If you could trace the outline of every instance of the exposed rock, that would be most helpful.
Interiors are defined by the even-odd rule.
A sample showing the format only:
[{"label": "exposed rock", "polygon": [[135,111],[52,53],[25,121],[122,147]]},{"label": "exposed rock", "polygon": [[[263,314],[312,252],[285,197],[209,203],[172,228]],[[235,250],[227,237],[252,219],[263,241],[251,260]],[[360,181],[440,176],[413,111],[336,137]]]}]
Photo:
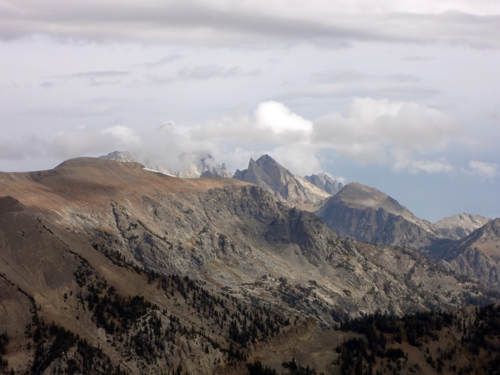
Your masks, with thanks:
[{"label": "exposed rock", "polygon": [[336,232],[339,236],[351,238],[361,241],[377,244],[397,246],[405,246],[416,250],[425,248],[441,238],[429,222],[419,219],[408,210],[392,198],[376,189],[358,183],[352,182],[347,185],[336,195],[328,199],[316,213],[319,218],[325,222],[327,226]]},{"label": "exposed rock", "polygon": [[215,162],[215,159],[209,153],[185,153],[180,156],[180,159],[177,164],[181,164],[180,169],[174,172],[169,167],[148,158],[141,158],[127,151],[115,151],[98,158],[123,162],[139,162],[143,164],[148,168],[169,175],[184,178],[195,178],[212,176],[217,177],[231,178],[232,174],[227,168],[224,163],[220,164]]},{"label": "exposed rock", "polygon": [[342,189],[344,185],[340,182],[331,178],[330,176],[324,173],[315,174],[308,176],[303,177],[311,183],[316,186],[325,191],[331,195],[335,195]]},{"label": "exposed rock", "polygon": [[177,176],[183,178],[196,178],[201,177],[203,173],[208,172],[214,176],[217,177],[231,178],[232,176],[224,163],[220,164],[216,163],[214,158],[210,154],[202,153],[186,153],[181,156],[181,160],[184,164],[184,166],[180,171],[176,173]]},{"label": "exposed rock", "polygon": [[295,342],[300,335],[311,334],[321,336],[314,326],[328,328],[345,319],[379,311],[398,315],[423,310],[440,310],[496,300],[477,283],[456,276],[445,268],[409,250],[382,247],[339,238],[312,214],[283,204],[263,188],[233,179],[212,178],[181,179],[147,171],[142,164],[89,158],[68,160],[52,170],[28,173],[0,173],[0,196],[12,196],[0,199],[0,291],[3,297],[0,301],[0,328],[12,324],[10,331],[18,352],[9,352],[9,366],[21,372],[68,372],[68,366],[93,366],[89,373],[119,373],[116,368],[132,374],[159,373],[166,368],[194,374],[223,373],[254,350],[269,352],[274,342],[286,339]]},{"label": "exposed rock", "polygon": [[431,225],[433,228],[445,238],[453,240],[457,240],[465,237],[477,229],[485,225],[491,219],[483,216],[465,213],[444,218]]},{"label": "exposed rock", "polygon": [[115,151],[105,155],[101,156],[98,158],[109,160],[119,161],[122,162],[134,162],[138,161],[136,159],[130,152],[126,151]]},{"label": "exposed rock", "polygon": [[499,289],[500,291],[500,218],[489,221],[483,226],[473,232],[463,239],[447,243],[441,246],[435,246],[430,253],[435,259],[443,261],[457,272],[466,275],[472,279],[476,280],[489,287]]},{"label": "exposed rock", "polygon": [[278,163],[268,155],[263,155],[256,161],[251,159],[249,163],[248,169],[242,171],[237,170],[232,178],[255,184],[264,188],[273,194],[279,200],[293,207],[308,210],[313,210],[318,208],[324,200],[331,196],[330,194],[314,185],[305,179],[295,175]]}]

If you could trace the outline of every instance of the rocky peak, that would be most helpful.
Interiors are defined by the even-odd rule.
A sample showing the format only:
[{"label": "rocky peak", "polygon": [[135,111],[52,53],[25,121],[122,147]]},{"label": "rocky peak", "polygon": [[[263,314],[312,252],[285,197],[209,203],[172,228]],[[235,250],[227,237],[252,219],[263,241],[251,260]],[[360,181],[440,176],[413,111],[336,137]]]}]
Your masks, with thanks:
[{"label": "rocky peak", "polygon": [[184,178],[213,177],[220,177],[231,178],[232,174],[227,168],[225,164],[217,163],[212,155],[203,152],[187,153],[182,154],[179,158],[182,166],[177,172],[172,172],[172,170],[164,164],[156,162],[146,158],[144,159],[137,156],[127,151],[115,151],[105,155],[101,156],[98,158],[123,162],[141,162],[148,168],[173,176]]},{"label": "rocky peak", "polygon": [[106,155],[100,156],[98,157],[101,159],[111,160],[123,162],[133,162],[137,160],[134,157],[130,152],[126,151],[115,151]]},{"label": "rocky peak", "polygon": [[295,206],[302,209],[313,210],[317,208],[321,202],[331,195],[317,187],[305,179],[292,173],[281,165],[268,155],[262,155],[257,161],[250,159],[248,169],[242,171],[237,170],[233,178],[258,185],[264,188],[270,192],[281,201],[291,206]]},{"label": "rocky peak", "polygon": [[305,176],[305,179],[321,189],[332,195],[336,194],[342,189],[344,185],[340,182],[332,178],[328,175],[324,173],[320,173],[318,174],[314,174],[309,176]]},{"label": "rocky peak", "polygon": [[358,240],[377,244],[406,246],[415,249],[422,249],[441,237],[433,229],[430,223],[417,217],[394,199],[374,188],[355,182],[345,185],[341,191],[329,199],[325,203],[317,212],[318,217],[322,220],[341,237],[348,237]]},{"label": "rocky peak", "polygon": [[478,215],[473,215],[466,213],[462,213],[462,214],[451,216],[442,219],[433,224],[433,228],[440,233],[443,237],[454,240],[457,240],[465,237],[477,229],[483,226],[492,219]]}]

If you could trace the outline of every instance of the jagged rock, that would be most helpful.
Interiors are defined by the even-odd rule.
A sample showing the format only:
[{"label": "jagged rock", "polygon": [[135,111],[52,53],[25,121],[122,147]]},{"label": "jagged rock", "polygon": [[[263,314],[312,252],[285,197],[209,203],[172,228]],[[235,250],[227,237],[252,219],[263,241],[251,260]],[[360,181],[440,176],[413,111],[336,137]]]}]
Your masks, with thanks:
[{"label": "jagged rock", "polygon": [[232,178],[252,183],[262,187],[269,191],[279,200],[291,206],[309,210],[313,210],[318,208],[324,200],[331,196],[330,194],[317,187],[305,179],[295,175],[278,163],[268,155],[263,155],[256,161],[251,159],[249,163],[248,169],[242,171],[237,170]]},{"label": "jagged rock", "polygon": [[431,225],[433,228],[445,238],[453,240],[457,240],[465,237],[477,229],[485,225],[491,219],[483,216],[464,213],[444,218]]},{"label": "jagged rock", "polygon": [[126,151],[115,151],[105,155],[99,157],[99,158],[107,160],[111,160],[123,162],[134,162],[138,161],[136,159],[130,152]]},{"label": "jagged rock", "polygon": [[311,183],[316,186],[325,191],[331,195],[335,195],[342,189],[344,185],[340,182],[331,178],[331,177],[324,173],[315,174],[308,176],[303,177]]},{"label": "jagged rock", "polygon": [[482,283],[483,285],[500,290],[500,218],[489,221],[483,226],[473,232],[464,238],[456,241],[446,243],[432,248],[429,254],[437,260],[441,261],[456,271]]},{"label": "jagged rock", "polygon": [[[469,304],[495,301],[495,296],[465,277],[458,278],[444,267],[412,251],[368,244],[340,238],[313,214],[283,204],[264,188],[233,179],[212,178],[182,179],[148,171],[140,163],[125,163],[93,158],[79,158],[66,161],[52,170],[27,173],[0,173],[0,196],[12,196],[0,199],[0,242],[2,250],[0,265],[0,328],[11,325],[9,332],[18,348],[9,365],[20,373],[64,371],[90,357],[95,368],[90,373],[105,374],[109,366],[123,366],[122,370],[129,374],[157,373],[166,368],[194,374],[225,373],[230,362],[243,359],[254,350],[270,351],[274,342],[284,339],[294,341],[302,334],[312,334],[315,324],[326,329],[345,319],[379,311],[398,315],[423,310],[444,310]],[[254,343],[245,336],[253,324],[256,330]],[[54,343],[64,347],[48,352]]]}]

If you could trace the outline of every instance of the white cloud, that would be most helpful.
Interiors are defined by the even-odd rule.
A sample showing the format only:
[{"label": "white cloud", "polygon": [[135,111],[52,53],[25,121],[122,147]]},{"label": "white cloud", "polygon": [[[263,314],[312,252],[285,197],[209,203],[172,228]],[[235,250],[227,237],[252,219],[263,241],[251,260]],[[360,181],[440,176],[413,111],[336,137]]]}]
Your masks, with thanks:
[{"label": "white cloud", "polygon": [[491,179],[497,177],[499,174],[498,168],[498,164],[494,163],[483,162],[477,161],[469,161],[469,170],[462,170],[465,172],[472,175],[478,176],[485,179]]},{"label": "white cloud", "polygon": [[257,126],[263,129],[269,129],[276,134],[283,134],[289,132],[302,132],[301,136],[305,136],[312,132],[312,122],[301,117],[294,113],[287,107],[281,103],[273,101],[269,101],[259,104],[259,105],[255,112],[255,117]]},{"label": "white cloud", "polygon": [[47,153],[62,158],[69,158],[109,152],[108,150],[128,150],[136,148],[141,145],[141,139],[132,128],[124,126],[116,126],[100,130],[95,129],[84,126],[74,130],[61,132],[55,135],[51,140],[46,143]]},{"label": "white cloud", "polygon": [[376,100],[369,98],[356,98],[351,104],[350,110],[347,116],[335,112],[319,118],[314,121],[314,130],[311,142],[321,147],[332,149],[347,157],[354,159],[363,164],[392,162],[395,170],[425,171],[430,173],[451,171],[452,167],[446,163],[433,161],[423,161],[413,155],[422,155],[444,151],[450,142],[455,140],[461,135],[461,127],[454,119],[442,112],[414,102],[392,102],[386,99],[382,100]]},{"label": "white cloud", "polygon": [[254,112],[253,116],[249,116],[242,114],[230,115],[226,116],[219,120],[213,121],[193,129],[192,134],[193,138],[197,140],[209,139],[217,139],[222,142],[235,141],[241,144],[269,143],[290,145],[291,144],[308,142],[313,129],[313,125],[311,121],[303,118],[293,112],[283,104],[275,101],[267,101],[259,104]]},{"label": "white cloud", "polygon": [[[446,150],[449,143],[456,141],[460,135],[461,128],[455,120],[442,112],[414,102],[392,102],[386,99],[357,98],[353,100],[347,115],[334,112],[312,121],[296,114],[284,104],[274,101],[261,102],[251,116],[242,114],[227,115],[221,119],[196,126],[188,126],[169,121],[155,130],[144,130],[138,131],[126,126],[115,126],[100,130],[89,127],[84,127],[59,133],[50,140],[43,143],[38,142],[38,153],[63,158],[83,156],[97,156],[117,150],[127,150],[133,152],[145,163],[163,167],[175,172],[185,167],[185,155],[190,153],[211,154],[217,163],[226,162],[231,169],[246,167],[250,157],[256,158],[266,152],[297,174],[319,173],[322,169],[318,155],[325,150],[331,150],[363,165],[388,164],[397,172],[401,171],[435,173],[448,173],[455,170],[441,154]],[[496,174],[496,165],[471,161],[471,173],[483,176],[492,176]],[[2,152],[18,159],[22,155],[15,146],[11,146]],[[8,155],[1,155],[6,159]]]}]

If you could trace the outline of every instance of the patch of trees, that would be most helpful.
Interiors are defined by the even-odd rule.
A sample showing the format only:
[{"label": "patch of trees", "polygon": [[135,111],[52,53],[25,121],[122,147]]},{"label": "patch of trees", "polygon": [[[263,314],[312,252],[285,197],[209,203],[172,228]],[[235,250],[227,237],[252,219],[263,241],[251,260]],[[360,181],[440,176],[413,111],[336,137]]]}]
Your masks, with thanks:
[{"label": "patch of trees", "polygon": [[4,333],[0,334],[0,370],[5,370],[8,366],[8,361],[3,357],[7,352],[6,348],[8,344],[10,339],[7,333]]}]

